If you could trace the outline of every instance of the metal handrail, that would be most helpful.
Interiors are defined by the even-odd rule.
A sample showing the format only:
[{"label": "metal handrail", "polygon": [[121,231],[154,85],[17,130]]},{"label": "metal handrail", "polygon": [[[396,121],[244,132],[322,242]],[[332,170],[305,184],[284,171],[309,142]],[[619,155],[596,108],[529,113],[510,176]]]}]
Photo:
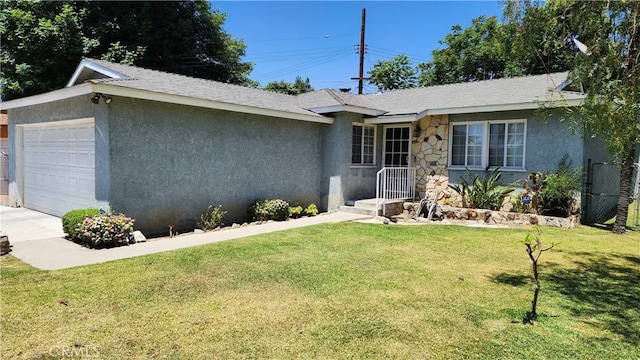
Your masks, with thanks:
[{"label": "metal handrail", "polygon": [[386,215],[384,205],[387,200],[412,199],[415,197],[415,185],[416,169],[413,167],[384,167],[376,173],[376,211],[379,211],[382,205],[383,215]]}]

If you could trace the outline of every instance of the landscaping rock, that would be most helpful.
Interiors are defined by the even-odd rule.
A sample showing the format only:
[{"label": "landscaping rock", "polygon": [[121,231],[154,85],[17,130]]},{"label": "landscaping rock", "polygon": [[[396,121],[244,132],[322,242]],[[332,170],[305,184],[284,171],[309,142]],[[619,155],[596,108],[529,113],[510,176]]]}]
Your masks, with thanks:
[{"label": "landscaping rock", "polygon": [[8,237],[5,233],[0,233],[0,255],[4,255],[9,253],[11,250],[11,246]]},{"label": "landscaping rock", "polygon": [[132,235],[133,235],[134,242],[145,242],[146,240],[146,238],[141,231],[135,230],[137,231],[134,231]]}]

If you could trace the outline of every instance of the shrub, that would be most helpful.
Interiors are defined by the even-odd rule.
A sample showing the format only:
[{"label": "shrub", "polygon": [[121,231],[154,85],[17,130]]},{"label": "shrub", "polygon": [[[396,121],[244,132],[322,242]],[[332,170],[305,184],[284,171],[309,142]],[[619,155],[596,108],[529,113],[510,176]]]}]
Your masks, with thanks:
[{"label": "shrub", "polygon": [[286,220],[289,216],[290,212],[290,208],[289,204],[285,201],[280,199],[273,199],[269,200],[256,201],[252,206],[249,211],[250,215],[253,220],[262,221],[272,220],[281,221]]},{"label": "shrub", "polygon": [[315,216],[318,214],[318,210],[316,205],[313,203],[312,202],[304,211],[304,213],[309,216]]},{"label": "shrub", "polygon": [[526,206],[523,201],[521,196],[527,193],[512,193],[510,196],[510,201],[514,212],[519,213],[525,213],[526,211]]},{"label": "shrub", "polygon": [[119,246],[128,244],[133,232],[133,226],[134,220],[122,214],[109,214],[107,215],[100,215],[86,218],[80,223],[76,229],[78,236],[82,243],[92,247],[104,247]]},{"label": "shrub", "polygon": [[76,229],[82,222],[85,218],[90,217],[97,216],[101,214],[100,210],[96,208],[88,208],[86,209],[78,209],[72,210],[64,214],[61,219],[62,223],[63,231],[68,235],[68,239],[76,242],[80,242]]},{"label": "shrub", "polygon": [[197,226],[205,231],[215,229],[223,224],[223,218],[227,212],[222,210],[222,206],[220,205],[214,208],[211,204],[205,213],[201,214]]},{"label": "shrub", "polygon": [[539,211],[539,198],[538,194],[542,186],[542,184],[547,175],[539,172],[533,172],[528,175],[528,177],[520,180],[522,183],[522,187],[524,191],[518,194],[515,193],[511,195],[511,202],[515,212],[532,213],[537,214]]},{"label": "shrub", "polygon": [[580,191],[581,187],[580,181],[581,177],[581,170],[578,168],[572,169],[571,162],[566,154],[559,163],[556,172],[549,174],[545,177],[540,190],[538,194],[539,208],[540,213],[544,215],[566,217],[572,214],[576,202],[575,195]]},{"label": "shrub", "polygon": [[506,188],[499,185],[498,182],[501,176],[498,168],[494,169],[487,178],[486,173],[481,179],[478,175],[474,175],[467,167],[466,171],[471,182],[471,185],[464,178],[460,177],[460,185],[450,185],[448,186],[461,195],[464,207],[484,209],[494,210],[498,210],[502,203],[502,199],[514,190],[513,188]]},{"label": "shrub", "polygon": [[301,206],[297,206],[293,207],[290,207],[290,217],[294,218],[298,218],[302,215],[303,209]]}]

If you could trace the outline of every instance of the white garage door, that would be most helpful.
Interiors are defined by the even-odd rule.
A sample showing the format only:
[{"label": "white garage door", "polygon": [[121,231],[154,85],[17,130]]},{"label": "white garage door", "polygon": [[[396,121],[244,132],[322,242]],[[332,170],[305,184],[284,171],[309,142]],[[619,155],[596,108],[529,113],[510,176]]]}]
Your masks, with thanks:
[{"label": "white garage door", "polygon": [[34,126],[30,125],[23,127],[24,207],[59,216],[70,210],[95,206],[95,145],[94,124],[93,120],[79,122],[47,123]]}]

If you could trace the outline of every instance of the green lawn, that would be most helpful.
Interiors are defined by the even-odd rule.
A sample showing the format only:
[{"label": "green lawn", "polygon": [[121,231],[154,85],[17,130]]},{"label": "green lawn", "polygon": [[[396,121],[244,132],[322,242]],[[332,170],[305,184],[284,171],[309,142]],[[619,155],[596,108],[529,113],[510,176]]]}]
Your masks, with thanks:
[{"label": "green lawn", "polygon": [[538,305],[540,319],[533,326],[520,323],[534,294],[529,261],[523,243],[527,230],[474,228],[451,226],[401,226],[343,223],[316,226],[96,265],[57,271],[38,271],[11,257],[4,257],[1,263],[1,359],[40,359],[76,357],[114,359],[308,358],[313,359],[368,358],[451,359],[640,359],[640,234],[631,232],[619,237],[606,231],[584,227],[573,230],[543,228],[542,239],[547,243],[558,242],[555,249],[544,253],[540,260],[542,288]]}]

